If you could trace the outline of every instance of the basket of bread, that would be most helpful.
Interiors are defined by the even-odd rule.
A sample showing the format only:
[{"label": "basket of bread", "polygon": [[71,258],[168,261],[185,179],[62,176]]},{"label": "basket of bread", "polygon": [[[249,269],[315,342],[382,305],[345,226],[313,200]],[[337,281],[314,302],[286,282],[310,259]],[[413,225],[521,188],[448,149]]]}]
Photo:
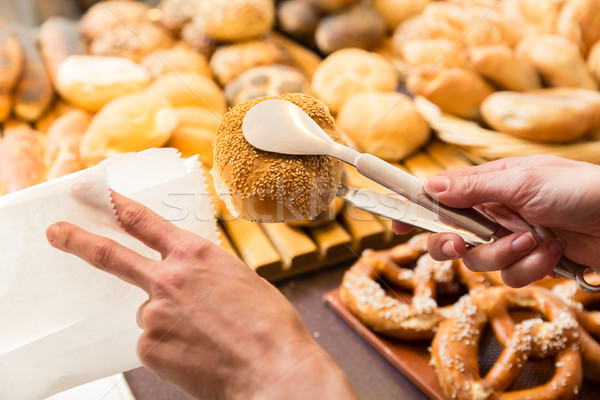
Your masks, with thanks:
[{"label": "basket of bread", "polygon": [[598,89],[600,82],[600,4],[595,1],[569,1],[537,2],[521,0],[491,1],[455,1],[430,1],[422,11],[396,26],[391,41],[393,54],[409,66],[405,84],[407,90],[417,97],[417,107],[441,140],[460,146],[476,163],[503,157],[536,154],[553,154],[596,163],[600,161],[598,137],[600,93]]}]

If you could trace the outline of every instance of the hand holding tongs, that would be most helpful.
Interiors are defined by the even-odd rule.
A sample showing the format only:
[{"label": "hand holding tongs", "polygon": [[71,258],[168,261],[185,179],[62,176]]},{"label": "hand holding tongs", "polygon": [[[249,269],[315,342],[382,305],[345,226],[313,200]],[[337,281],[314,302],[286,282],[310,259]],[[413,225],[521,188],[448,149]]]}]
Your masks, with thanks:
[{"label": "hand holding tongs", "polygon": [[[459,209],[446,206],[435,201],[423,190],[423,181],[370,154],[362,153],[335,142],[299,107],[288,101],[277,99],[271,99],[260,102],[249,110],[242,124],[242,128],[245,138],[255,147],[261,150],[285,154],[306,155],[329,155],[356,167],[361,174],[399,194],[403,199],[363,189],[357,189],[342,185],[336,194],[358,208],[432,232],[452,232],[461,236],[467,244],[474,246],[490,243],[513,232],[500,225],[490,216],[474,208]],[[598,273],[599,271],[574,262],[562,256],[554,272],[575,280],[582,289],[589,292],[600,292],[600,285],[593,285],[585,281],[585,273],[590,269]]]}]

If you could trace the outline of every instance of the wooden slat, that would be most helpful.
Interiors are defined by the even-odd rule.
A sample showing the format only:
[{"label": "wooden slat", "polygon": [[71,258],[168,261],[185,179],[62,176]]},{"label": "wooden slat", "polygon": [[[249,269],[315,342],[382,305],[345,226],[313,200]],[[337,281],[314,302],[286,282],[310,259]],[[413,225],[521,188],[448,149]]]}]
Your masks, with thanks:
[{"label": "wooden slat", "polygon": [[352,242],[352,238],[348,232],[336,221],[335,221],[322,226],[308,229],[308,233],[318,246],[319,260],[324,261],[342,259],[350,257],[352,254],[350,247]]},{"label": "wooden slat", "polygon": [[233,255],[239,258],[239,256],[229,238],[220,224],[219,222],[217,225],[217,230],[219,234],[219,238],[221,241],[220,246],[228,252]]},{"label": "wooden slat", "polygon": [[405,160],[404,164],[410,173],[418,178],[423,180],[428,177],[436,174],[443,170],[441,166],[425,153],[421,152]]},{"label": "wooden slat", "polygon": [[286,271],[295,268],[301,268],[307,264],[316,263],[318,256],[318,250],[316,244],[299,228],[293,227],[286,224],[270,224],[266,223],[260,225],[280,255],[283,265],[283,270]]},{"label": "wooden slat", "polygon": [[451,169],[467,167],[473,164],[456,151],[457,150],[450,145],[434,139],[425,149],[428,155],[438,163],[445,169]]},{"label": "wooden slat", "polygon": [[341,214],[341,219],[343,224],[352,238],[352,249],[357,253],[367,248],[381,248],[385,242],[385,230],[383,226],[373,214],[358,209],[348,204]]},{"label": "wooden slat", "polygon": [[252,222],[240,219],[232,219],[222,221],[225,230],[235,248],[243,261],[259,274],[267,279],[271,276],[279,274],[282,268],[281,258],[265,234],[257,223]]}]

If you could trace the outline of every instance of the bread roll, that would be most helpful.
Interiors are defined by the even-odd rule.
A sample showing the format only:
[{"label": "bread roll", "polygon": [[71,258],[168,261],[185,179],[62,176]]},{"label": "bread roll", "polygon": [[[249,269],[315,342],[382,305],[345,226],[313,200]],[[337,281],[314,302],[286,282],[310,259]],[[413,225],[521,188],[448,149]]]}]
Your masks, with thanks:
[{"label": "bread roll", "polygon": [[525,139],[546,142],[566,142],[575,140],[583,136],[592,124],[594,109],[589,102],[580,99],[547,95],[539,93],[505,92],[492,93],[481,105],[481,112],[486,123],[495,130],[513,135]]},{"label": "bread roll", "polygon": [[147,22],[128,25],[119,25],[97,37],[91,42],[89,49],[90,54],[97,55],[120,57],[128,58],[135,62],[139,62],[146,56],[157,50],[170,47],[174,44],[173,39],[167,31],[159,25]]},{"label": "bread roll", "polygon": [[[257,150],[246,141],[241,130],[243,119],[250,108],[270,97],[265,97],[242,103],[231,109],[223,118],[214,143],[214,164],[211,171],[218,192],[233,216],[261,222],[286,222],[312,219],[328,207],[334,198],[341,179],[342,163],[328,156],[300,156],[284,155]],[[336,141],[340,140],[335,131],[334,122],[325,105],[311,96],[302,94],[285,94],[276,98],[292,102],[300,107]]]},{"label": "bread roll", "polygon": [[542,87],[539,75],[533,65],[527,60],[516,56],[511,48],[505,45],[490,45],[488,46],[478,46],[467,48],[467,55],[470,65],[480,74],[500,89],[512,91],[523,91],[535,89]]},{"label": "bread roll", "polygon": [[253,67],[264,65],[277,64],[282,64],[287,65],[291,64],[291,58],[285,48],[271,40],[256,40],[227,45],[218,48],[211,58],[209,64],[214,75],[221,85],[225,85],[245,71]]},{"label": "bread roll", "polygon": [[314,6],[318,10],[324,13],[331,13],[349,6],[359,3],[359,0],[305,0]]},{"label": "bread roll", "polygon": [[80,108],[66,102],[59,97],[44,116],[35,122],[35,129],[43,133],[46,133],[52,124],[61,116],[71,111],[76,110],[80,110]]},{"label": "bread roll", "polygon": [[556,32],[578,45],[583,55],[586,56],[591,46],[600,39],[600,1],[596,0],[571,0],[566,2],[562,8],[558,17],[556,28]]},{"label": "bread roll", "polygon": [[44,163],[47,169],[47,175],[46,179],[49,180],[81,170],[84,166],[80,159],[79,151],[82,136],[87,129],[91,121],[91,115],[85,111],[79,110],[73,110],[58,118],[49,128],[46,136],[44,158]]},{"label": "bread roll", "polygon": [[327,54],[340,49],[352,47],[366,49],[370,50],[376,47],[382,41],[386,34],[386,23],[382,16],[372,8],[363,6],[357,6],[349,9],[321,19],[315,31],[315,39],[317,47],[322,53]]},{"label": "bread roll", "polygon": [[79,35],[79,26],[77,21],[61,17],[51,17],[44,22],[40,28],[39,47],[50,77],[55,86],[57,82],[58,68],[61,63],[68,57],[72,55],[82,55],[86,52]]},{"label": "bread roll", "polygon": [[216,43],[215,39],[207,35],[201,23],[197,18],[193,18],[190,22],[186,23],[183,27],[180,34],[181,40],[197,51],[209,59],[212,55],[216,47]]},{"label": "bread roll", "polygon": [[168,73],[187,72],[205,75],[211,77],[212,73],[209,67],[207,58],[202,54],[192,48],[188,45],[182,42],[171,48],[160,49],[148,55],[141,60],[141,64],[149,74],[151,79],[155,79],[160,76]]},{"label": "bread roll", "polygon": [[14,129],[0,138],[0,195],[2,195],[20,190],[27,187],[43,182],[45,169],[42,158],[43,156],[43,135],[38,132],[26,127]]},{"label": "bread roll", "polygon": [[502,0],[497,6],[506,16],[510,18],[514,27],[521,30],[522,35],[530,33],[553,33],[561,9],[567,0],[548,1],[530,0]]},{"label": "bread roll", "polygon": [[314,72],[322,60],[318,54],[295,41],[288,38],[283,35],[273,31],[267,38],[283,48],[290,58],[290,64],[300,70],[309,78],[313,77]]},{"label": "bread roll", "polygon": [[257,67],[247,70],[225,86],[224,91],[228,104],[233,106],[250,99],[267,96],[277,96],[286,93],[306,93],[309,89],[309,83],[305,76],[297,69],[293,67],[285,65],[270,65]]},{"label": "bread roll", "polygon": [[311,38],[314,38],[314,32],[321,16],[319,12],[312,3],[302,0],[288,0],[278,4],[276,11],[277,26],[280,30],[293,37],[297,38],[302,42],[310,42]]},{"label": "bread roll", "polygon": [[600,40],[591,47],[588,55],[587,64],[588,69],[590,73],[600,87]]},{"label": "bread roll", "polygon": [[150,8],[148,5],[142,2],[134,1],[108,0],[97,3],[91,7],[85,12],[80,21],[80,30],[82,37],[88,41],[91,41],[109,31],[120,26],[128,26],[148,21],[147,15]]},{"label": "bread roll", "polygon": [[589,105],[591,112],[591,117],[590,124],[586,130],[587,131],[598,130],[600,127],[600,92],[593,90],[577,88],[548,88],[531,91],[532,93],[577,100],[580,101],[584,101]]},{"label": "bread roll", "polygon": [[110,102],[98,112],[85,132],[81,142],[80,151],[81,158],[85,166],[91,166],[115,154],[139,151],[153,147],[161,147],[168,141],[177,124],[177,118],[175,113],[170,107],[168,100],[159,96],[150,96],[145,92],[137,92],[118,97]]},{"label": "bread roll", "polygon": [[223,115],[227,109],[225,98],[221,88],[210,78],[204,75],[195,73],[179,72],[180,73],[163,75],[150,84],[145,91],[149,96],[154,96],[166,98],[173,107],[190,106],[194,106],[206,108],[219,115]]},{"label": "bread roll", "polygon": [[426,143],[430,137],[429,126],[417,111],[409,97],[397,92],[386,93],[376,92],[364,92],[350,97],[342,106],[336,118],[336,125],[362,150],[389,161],[398,161],[414,152]]},{"label": "bread roll", "polygon": [[161,0],[158,5],[158,9],[161,10],[161,15],[158,22],[163,26],[174,34],[179,34],[182,28],[187,22],[193,18],[194,14],[194,0]]},{"label": "bread roll", "polygon": [[178,120],[177,126],[173,132],[166,146],[176,148],[181,152],[184,157],[190,157],[197,154],[199,160],[209,168],[212,166],[213,154],[212,144],[216,135],[217,130],[222,118],[221,116],[205,108],[192,106],[173,108]]},{"label": "bread roll", "polygon": [[23,70],[23,51],[17,35],[11,30],[9,30],[2,26],[0,26],[0,92],[9,92],[16,86]]},{"label": "bread roll", "polygon": [[451,40],[442,38],[440,39],[415,39],[402,42],[396,51],[406,63],[412,66],[421,66],[427,64],[437,64],[449,67],[462,67],[465,63],[462,54],[464,50],[462,46]]},{"label": "bread roll", "polygon": [[367,91],[374,91],[391,92],[395,91],[398,84],[398,76],[392,65],[380,55],[363,50],[350,48],[336,51],[328,56],[317,68],[313,76],[312,87],[313,93],[328,106],[332,113],[336,113],[344,102],[352,95]]},{"label": "bread roll", "polygon": [[542,76],[547,85],[553,87],[577,87],[597,90],[598,86],[588,71],[584,60],[577,45],[573,43],[561,36],[549,34],[536,34],[526,36],[517,46],[515,49],[517,56],[528,60],[532,63]]},{"label": "bread roll", "polygon": [[274,0],[204,0],[195,3],[195,16],[200,20],[206,34],[219,41],[234,41],[254,38],[264,34],[271,30],[274,22],[275,10]]},{"label": "bread roll", "polygon": [[425,97],[446,112],[468,119],[476,120],[480,119],[479,107],[486,97],[494,92],[492,86],[476,73],[465,68],[423,67],[412,72],[408,77],[406,83],[407,88],[411,93]]},{"label": "bread roll", "polygon": [[372,0],[372,7],[385,19],[388,29],[392,30],[402,22],[413,16],[421,13],[432,0]]},{"label": "bread roll", "polygon": [[27,121],[35,121],[43,116],[52,103],[54,96],[54,89],[33,34],[28,28],[21,28],[17,30],[24,56],[24,64],[22,73],[15,89],[15,100],[13,112],[17,117]]},{"label": "bread roll", "polygon": [[107,103],[111,100],[122,95],[138,91],[147,86],[150,81],[148,74],[141,66],[127,59],[119,57],[89,56],[74,55],[67,58],[58,66],[56,88],[60,95],[69,102],[86,110],[97,112]]}]

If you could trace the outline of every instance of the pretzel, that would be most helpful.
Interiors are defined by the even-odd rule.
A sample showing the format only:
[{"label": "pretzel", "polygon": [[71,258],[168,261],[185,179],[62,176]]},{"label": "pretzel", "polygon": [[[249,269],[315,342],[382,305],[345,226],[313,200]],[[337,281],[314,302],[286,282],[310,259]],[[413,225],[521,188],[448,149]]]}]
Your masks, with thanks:
[{"label": "pretzel", "polygon": [[[572,312],[562,301],[545,289],[531,286],[519,289],[503,287],[492,287],[462,298],[453,309],[452,316],[441,322],[432,344],[432,361],[437,371],[440,384],[447,398],[456,399],[564,399],[575,398],[583,379],[580,354],[577,343],[578,325]],[[555,373],[550,381],[534,388],[515,391],[507,391],[520,375],[529,358],[555,358]],[[480,374],[477,354],[481,337],[487,324],[493,325],[495,335],[504,348],[497,361],[483,378]],[[513,307],[533,309],[543,315],[546,321],[539,318],[529,319],[516,324],[507,312]]]},{"label": "pretzel", "polygon": [[[414,237],[406,243],[394,247],[388,250],[365,252],[357,262],[345,273],[340,290],[341,299],[346,306],[360,321],[373,330],[393,337],[410,340],[428,340],[432,338],[442,315],[435,298],[438,291],[458,292],[458,284],[456,280],[458,263],[454,261],[439,262],[432,259],[426,254],[427,234],[422,234]],[[412,302],[406,302],[393,297],[384,290],[378,279],[383,280],[407,291],[412,291]],[[413,270],[408,267],[417,263]]]},{"label": "pretzel", "polygon": [[[577,319],[580,325],[579,336],[579,340],[582,357],[584,376],[588,379],[595,382],[600,382],[600,339],[600,311],[586,309],[589,307],[600,303],[600,295],[586,292],[580,289],[576,282],[568,280],[553,287],[552,291],[567,303],[574,312]],[[588,279],[593,283],[597,284],[600,280],[594,275]],[[597,282],[593,282],[594,278]]]}]

